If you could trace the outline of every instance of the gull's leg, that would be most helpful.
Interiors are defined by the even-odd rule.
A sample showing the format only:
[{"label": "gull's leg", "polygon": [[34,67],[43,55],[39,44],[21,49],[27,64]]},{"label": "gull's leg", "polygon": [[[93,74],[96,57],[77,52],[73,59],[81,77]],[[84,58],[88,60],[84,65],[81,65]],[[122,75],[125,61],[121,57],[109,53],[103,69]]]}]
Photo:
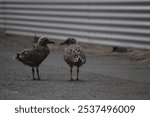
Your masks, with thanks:
[{"label": "gull's leg", "polygon": [[73,81],[72,74],[72,68],[74,67],[70,66],[70,71],[71,79],[69,80]]},{"label": "gull's leg", "polygon": [[79,67],[77,67],[77,76],[76,80],[79,80]]},{"label": "gull's leg", "polygon": [[38,75],[38,80],[40,80],[39,71],[38,67],[36,67],[37,77]]},{"label": "gull's leg", "polygon": [[36,80],[34,76],[34,67],[32,67],[32,72],[33,80]]}]

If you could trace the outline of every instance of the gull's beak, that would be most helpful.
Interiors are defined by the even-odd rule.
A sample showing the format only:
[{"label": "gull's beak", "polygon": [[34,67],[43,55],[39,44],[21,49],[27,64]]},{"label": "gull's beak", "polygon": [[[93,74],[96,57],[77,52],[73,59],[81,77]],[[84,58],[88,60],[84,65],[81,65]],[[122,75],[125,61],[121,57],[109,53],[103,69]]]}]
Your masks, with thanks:
[{"label": "gull's beak", "polygon": [[48,43],[51,44],[55,44],[55,42],[49,40]]},{"label": "gull's beak", "polygon": [[60,45],[64,45],[64,41],[63,43],[60,43]]},{"label": "gull's beak", "polygon": [[61,45],[65,45],[66,43],[66,41],[65,41],[61,43],[59,44]]}]

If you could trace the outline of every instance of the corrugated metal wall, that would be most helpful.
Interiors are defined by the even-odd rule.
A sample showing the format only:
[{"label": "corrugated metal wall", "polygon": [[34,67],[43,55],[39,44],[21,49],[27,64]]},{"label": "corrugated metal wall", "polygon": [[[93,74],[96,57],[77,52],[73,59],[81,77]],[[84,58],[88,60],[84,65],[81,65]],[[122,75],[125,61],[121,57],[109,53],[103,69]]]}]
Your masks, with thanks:
[{"label": "corrugated metal wall", "polygon": [[4,4],[3,0],[0,0],[0,28],[3,29],[4,29]]},{"label": "corrugated metal wall", "polygon": [[125,47],[129,47],[150,48],[150,0],[0,0],[0,27],[5,27],[7,33],[26,35],[39,35],[37,36],[44,35],[56,39],[60,39],[64,40],[68,37],[74,37],[83,42],[110,45],[116,45]]}]

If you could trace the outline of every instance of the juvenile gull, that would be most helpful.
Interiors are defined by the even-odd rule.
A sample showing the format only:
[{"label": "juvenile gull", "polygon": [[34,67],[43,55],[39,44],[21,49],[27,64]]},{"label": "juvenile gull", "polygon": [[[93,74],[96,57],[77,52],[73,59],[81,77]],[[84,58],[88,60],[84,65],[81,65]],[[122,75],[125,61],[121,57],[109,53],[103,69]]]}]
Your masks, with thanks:
[{"label": "juvenile gull", "polygon": [[32,46],[31,48],[27,48],[25,49],[20,53],[16,54],[16,59],[22,63],[31,67],[32,67],[32,70],[33,80],[36,80],[35,77],[34,72],[34,68],[36,68],[37,76],[38,79],[37,80],[40,80],[39,71],[38,66],[39,68],[39,66],[42,62],[48,55],[50,51],[47,45],[48,44],[52,43],[53,44],[55,43],[51,41],[44,37],[40,37],[38,40],[38,42],[36,46]]},{"label": "juvenile gull", "polygon": [[71,78],[71,82],[73,80],[72,75],[72,70],[74,66],[77,67],[77,76],[76,80],[79,80],[79,69],[82,65],[86,63],[86,58],[85,54],[83,50],[77,43],[76,39],[72,38],[69,38],[62,43],[59,45],[66,45],[64,53],[64,58],[65,62],[69,65],[70,69]]}]

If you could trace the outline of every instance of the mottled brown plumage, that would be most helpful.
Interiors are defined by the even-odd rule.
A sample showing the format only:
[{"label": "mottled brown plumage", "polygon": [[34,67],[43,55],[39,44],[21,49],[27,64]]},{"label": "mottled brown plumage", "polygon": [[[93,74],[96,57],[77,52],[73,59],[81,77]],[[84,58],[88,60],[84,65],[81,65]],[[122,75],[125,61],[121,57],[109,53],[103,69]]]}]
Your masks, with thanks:
[{"label": "mottled brown plumage", "polygon": [[77,76],[76,80],[79,80],[79,69],[82,65],[86,63],[86,57],[84,52],[82,48],[78,45],[76,40],[73,38],[68,38],[67,40],[60,44],[60,45],[64,45],[64,44],[66,45],[64,53],[64,58],[65,62],[69,65],[70,68],[71,80],[73,80],[72,77],[72,70],[74,66],[77,67]]},{"label": "mottled brown plumage", "polygon": [[32,46],[31,48],[27,48],[25,49],[20,53],[16,55],[16,59],[22,63],[24,64],[32,67],[32,70],[33,80],[36,80],[34,76],[34,69],[35,67],[37,72],[38,78],[39,81],[40,79],[39,72],[38,68],[39,66],[42,62],[48,55],[49,53],[49,49],[47,45],[47,44],[52,43],[54,44],[54,42],[50,41],[46,38],[45,37],[41,37],[41,39],[40,37],[36,46]]}]

